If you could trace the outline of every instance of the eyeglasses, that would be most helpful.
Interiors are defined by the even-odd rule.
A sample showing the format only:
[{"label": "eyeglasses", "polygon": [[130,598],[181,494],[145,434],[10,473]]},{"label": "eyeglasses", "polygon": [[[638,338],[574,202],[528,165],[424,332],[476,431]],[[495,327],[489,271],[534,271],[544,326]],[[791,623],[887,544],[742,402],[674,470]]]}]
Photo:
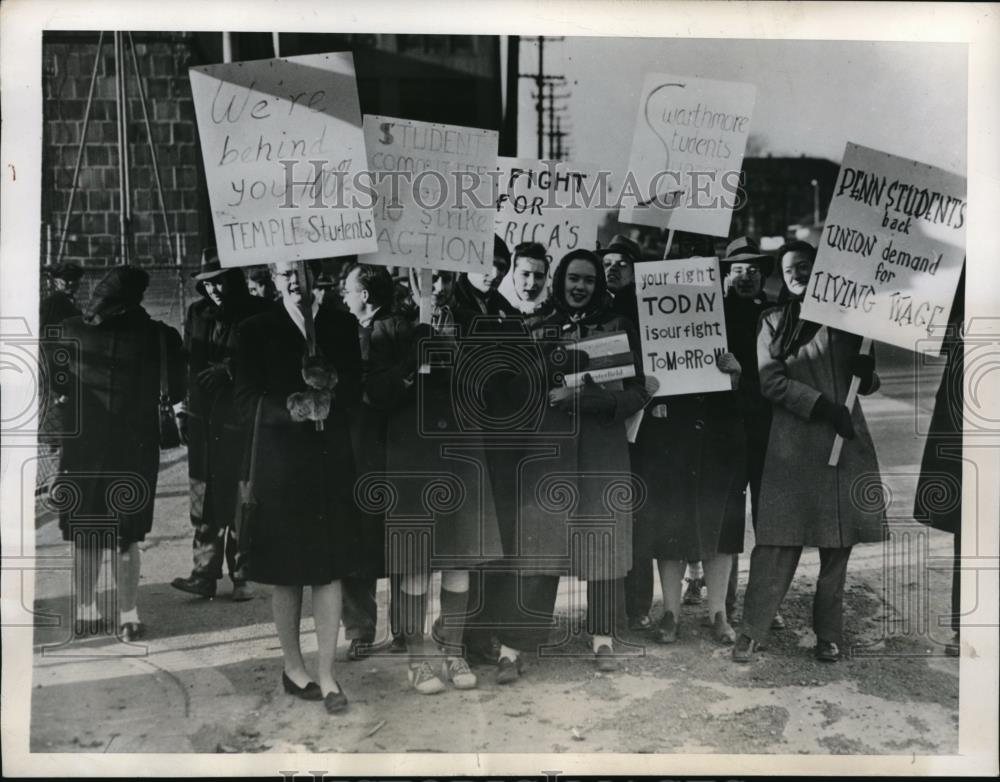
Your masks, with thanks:
[{"label": "eyeglasses", "polygon": [[602,263],[605,269],[610,269],[615,268],[622,269],[626,268],[630,266],[630,261],[623,259],[619,259],[617,260],[606,260]]}]

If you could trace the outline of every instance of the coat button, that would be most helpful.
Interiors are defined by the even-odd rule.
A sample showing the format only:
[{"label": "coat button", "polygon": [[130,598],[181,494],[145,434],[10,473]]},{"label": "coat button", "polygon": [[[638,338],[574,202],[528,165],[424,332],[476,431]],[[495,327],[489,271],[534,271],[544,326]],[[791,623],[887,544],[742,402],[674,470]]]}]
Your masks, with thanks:
[{"label": "coat button", "polygon": [[694,424],[696,430],[702,430],[704,427],[704,421],[701,419],[697,419]]}]

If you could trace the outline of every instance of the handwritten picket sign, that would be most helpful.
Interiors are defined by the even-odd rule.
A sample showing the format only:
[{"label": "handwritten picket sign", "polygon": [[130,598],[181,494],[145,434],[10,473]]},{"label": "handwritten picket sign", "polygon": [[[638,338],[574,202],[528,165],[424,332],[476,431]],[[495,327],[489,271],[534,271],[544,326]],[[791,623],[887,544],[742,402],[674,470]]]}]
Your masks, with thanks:
[{"label": "handwritten picket sign", "polygon": [[555,260],[575,249],[592,249],[596,248],[598,229],[605,214],[587,204],[596,203],[602,194],[594,189],[605,185],[599,180],[596,167],[549,160],[501,157],[498,162],[499,177],[495,221],[496,234],[501,237],[510,249],[523,242],[538,242],[545,246]]},{"label": "handwritten picket sign", "polygon": [[635,267],[643,368],[646,376],[655,378],[659,385],[658,396],[665,396],[727,390],[731,389],[731,377],[718,369],[718,358],[728,350],[722,291],[718,259],[714,257],[695,257],[686,259],[643,262]]},{"label": "handwritten picket sign", "polygon": [[202,66],[189,70],[218,252],[223,267],[349,255],[374,250],[376,242],[371,200],[361,185],[366,159],[353,57],[350,53],[332,53]]},{"label": "handwritten picket sign", "polygon": [[494,238],[493,208],[497,161],[498,133],[494,131],[431,123],[365,114],[363,126],[369,166],[377,195],[374,213],[378,248],[360,258],[363,263],[466,272],[480,272],[492,264]]},{"label": "handwritten picket sign", "polygon": [[917,352],[938,354],[965,257],[967,186],[966,178],[932,166],[848,142],[821,237],[817,257],[802,306],[802,318]]},{"label": "handwritten picket sign", "polygon": [[740,197],[740,177],[756,94],[755,85],[664,74],[647,74],[642,89],[626,178],[621,187],[622,203],[619,218],[622,222],[724,237],[728,236],[732,212]]}]

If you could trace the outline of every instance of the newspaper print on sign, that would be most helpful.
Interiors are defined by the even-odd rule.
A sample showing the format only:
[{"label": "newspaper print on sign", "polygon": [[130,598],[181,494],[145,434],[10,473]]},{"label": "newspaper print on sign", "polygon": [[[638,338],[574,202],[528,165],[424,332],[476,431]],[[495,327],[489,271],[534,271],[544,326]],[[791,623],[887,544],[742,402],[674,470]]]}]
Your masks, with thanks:
[{"label": "newspaper print on sign", "polygon": [[966,178],[935,167],[851,143],[847,145],[821,238],[815,264],[803,304],[802,318],[914,351],[938,354],[964,261],[967,196]]},{"label": "newspaper print on sign", "polygon": [[654,377],[659,383],[658,396],[671,396],[684,394],[727,390],[731,388],[730,376],[719,370],[717,360],[728,348],[718,259],[714,257],[695,257],[681,260],[664,260],[637,264],[635,269],[644,375]]},{"label": "newspaper print on sign", "polygon": [[377,193],[374,213],[377,232],[377,250],[360,258],[363,263],[461,272],[480,271],[492,264],[494,227],[492,209],[499,133],[494,131],[422,122],[375,115],[364,115],[364,133],[369,166]]},{"label": "newspaper print on sign", "polygon": [[370,200],[357,186],[365,165],[365,151],[353,58],[350,53],[330,53],[196,67],[189,70],[218,252],[223,266],[232,267],[356,254],[375,249],[375,230]]},{"label": "newspaper print on sign", "polygon": [[501,157],[499,161],[499,186],[496,208],[495,231],[511,250],[522,242],[539,242],[547,248],[554,260],[575,249],[592,249],[596,246],[598,229],[603,216],[600,211],[586,206],[598,180],[596,168],[549,160]]},{"label": "newspaper print on sign", "polygon": [[740,193],[740,175],[756,93],[755,85],[664,74],[647,74],[641,94],[626,180],[622,185],[623,203],[619,219],[623,222],[723,237],[728,236],[732,212]]}]

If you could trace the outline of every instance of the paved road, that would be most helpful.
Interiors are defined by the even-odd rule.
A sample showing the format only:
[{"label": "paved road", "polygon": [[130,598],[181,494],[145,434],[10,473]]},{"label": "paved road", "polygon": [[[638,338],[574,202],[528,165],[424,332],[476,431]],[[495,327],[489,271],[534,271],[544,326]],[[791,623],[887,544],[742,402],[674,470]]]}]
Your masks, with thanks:
[{"label": "paved road", "polygon": [[[71,641],[67,630],[69,573],[63,569],[36,573],[36,621],[56,626],[36,626],[31,717],[31,748],[42,752],[403,752],[652,752],[934,754],[957,752],[958,662],[941,654],[947,631],[923,624],[946,611],[949,573],[920,567],[920,557],[950,555],[951,536],[918,530],[911,566],[888,569],[882,544],[858,546],[852,558],[845,606],[855,656],[836,665],[820,665],[811,657],[810,595],[818,565],[815,552],[807,552],[783,610],[790,628],[773,636],[754,664],[736,667],[702,624],[701,607],[684,607],[679,643],[671,647],[643,646],[641,637],[625,637],[623,671],[607,675],[596,673],[579,629],[580,585],[565,579],[559,595],[560,631],[569,638],[560,655],[532,661],[524,678],[515,686],[499,688],[490,668],[479,668],[480,688],[424,698],[406,689],[405,662],[394,656],[338,664],[338,677],[352,702],[346,715],[328,718],[320,704],[299,702],[279,691],[280,655],[264,587],[258,600],[233,604],[226,584],[213,602],[191,599],[171,589],[169,580],[190,570],[190,556],[184,452],[164,453],[153,533],[144,544],[140,607],[152,633],[140,647],[109,640]],[[893,500],[889,513],[897,530],[908,530],[922,438],[938,381],[933,373],[914,384],[912,364],[890,355],[881,393],[863,401]],[[68,553],[52,517],[38,517],[37,555],[61,561]],[[315,635],[308,617],[304,644],[308,663],[315,663]],[[741,558],[741,589],[745,584],[748,557]]]}]

